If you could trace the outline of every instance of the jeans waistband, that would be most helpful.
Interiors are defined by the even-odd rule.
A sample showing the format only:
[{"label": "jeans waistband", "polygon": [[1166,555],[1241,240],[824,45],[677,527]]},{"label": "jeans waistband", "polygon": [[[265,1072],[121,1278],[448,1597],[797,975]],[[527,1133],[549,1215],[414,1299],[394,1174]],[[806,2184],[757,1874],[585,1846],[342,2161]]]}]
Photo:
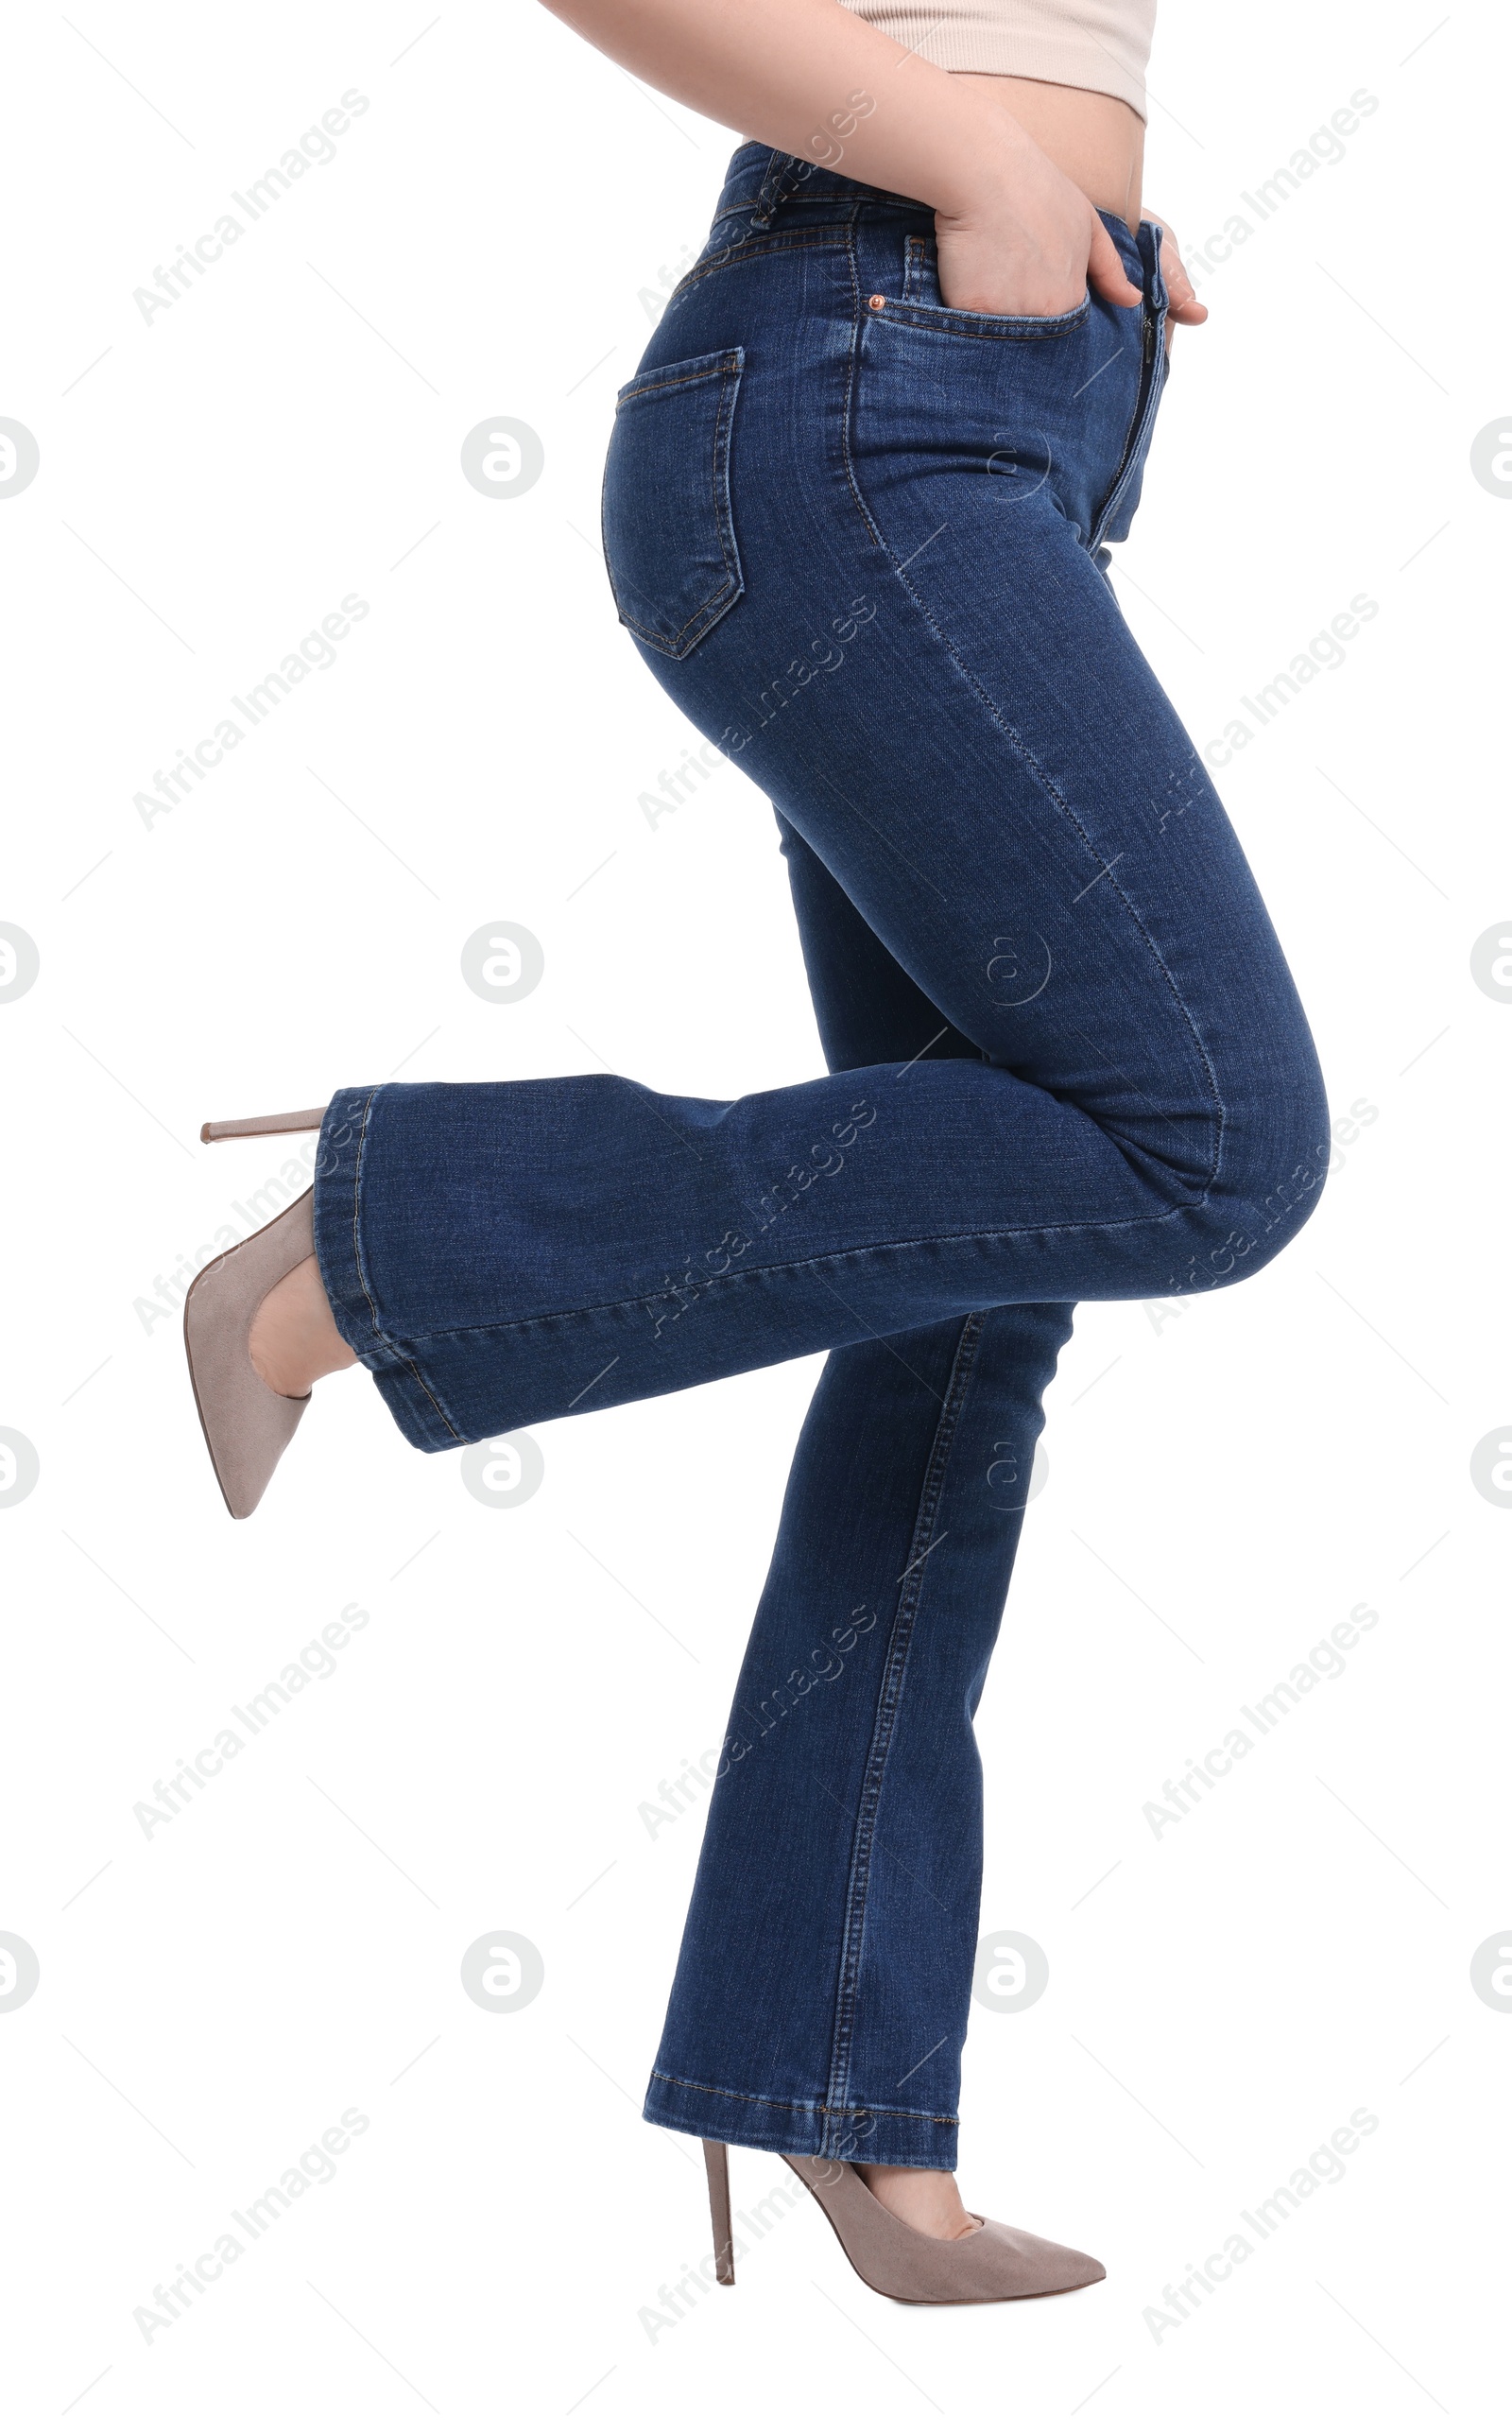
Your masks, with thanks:
[{"label": "jeans waistband", "polygon": [[[740,147],[730,160],[715,215],[716,223],[737,215],[747,216],[753,233],[771,225],[782,208],[795,204],[852,214],[868,209],[929,214],[931,208],[915,198],[879,189],[757,142]],[[1099,210],[1098,216],[1115,244],[1126,273],[1154,303],[1164,300],[1160,276],[1160,229],[1156,223],[1143,219],[1136,232],[1115,215]]]}]

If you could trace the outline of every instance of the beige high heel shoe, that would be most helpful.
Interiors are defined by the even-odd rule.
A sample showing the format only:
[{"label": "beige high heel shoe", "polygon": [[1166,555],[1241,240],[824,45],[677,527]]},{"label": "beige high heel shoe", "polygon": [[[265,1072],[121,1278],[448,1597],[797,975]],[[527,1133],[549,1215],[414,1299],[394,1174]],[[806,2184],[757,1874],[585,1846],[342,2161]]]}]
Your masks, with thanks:
[{"label": "beige high heel shoe", "polygon": [[[912,2229],[880,2202],[850,2163],[807,2156],[782,2157],[819,2202],[852,2268],[868,2286],[896,2302],[920,2304],[980,2303],[1048,2295],[1089,2285],[1106,2277],[1104,2265],[1090,2256],[979,2216],[976,2231],[954,2239],[936,2238]],[[704,2140],[703,2150],[709,2184],[717,2281],[728,2285],[734,2281],[727,2146]]]},{"label": "beige high heel shoe", "polygon": [[[263,1300],[293,1269],[314,1254],[312,1189],[267,1225],[202,1269],[191,1285],[184,1305],[184,1339],[191,1381],[207,1446],[228,1509],[234,1519],[247,1518],[256,1508],[312,1397],[281,1396],[265,1384],[251,1365],[248,1345],[252,1321]],[[318,1130],[324,1108],[284,1114],[203,1124],[200,1136],[204,1142]]]}]

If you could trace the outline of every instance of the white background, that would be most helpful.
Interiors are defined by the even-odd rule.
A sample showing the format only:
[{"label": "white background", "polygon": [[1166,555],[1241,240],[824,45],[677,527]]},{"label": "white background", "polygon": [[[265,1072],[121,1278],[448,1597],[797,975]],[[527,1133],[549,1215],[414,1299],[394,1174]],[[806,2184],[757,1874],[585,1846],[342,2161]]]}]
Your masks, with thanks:
[{"label": "white background", "polygon": [[[1242,9],[1161,0],[1147,198],[1199,241],[1363,87],[1379,110],[1204,285],[1211,324],[1181,335],[1139,524],[1116,577],[1129,620],[1201,744],[1361,591],[1380,612],[1222,777],[1314,1024],[1334,1110],[1372,1106],[1302,1238],[1256,1282],[1184,1308],[1089,1307],[1050,1396],[1047,1456],[980,1725],[989,1786],[985,1926],[1031,1934],[1050,1955],[1049,1991],[1022,2015],[972,2009],[961,2152],[969,2202],[1104,2256],[1106,2284],[1039,2306],[927,2311],[872,2297],[806,2199],[654,2339],[641,2314],[709,2251],[697,2149],[638,2120],[696,1853],[696,1813],[650,1837],[637,1808],[719,1735],[815,1362],[541,1429],[545,1483],[517,1509],[491,1509],[402,1441],[362,1371],[329,1382],[253,1522],[227,1521],[205,1459],[172,1318],[137,1309],[278,1165],[262,1144],[201,1149],[200,1119],[320,1101],[342,1083],[623,1070],[661,1088],[727,1097],[819,1069],[771,815],[733,769],[653,831],[637,802],[693,739],[616,626],[594,536],[609,419],[671,276],[702,239],[731,139],[637,85],[531,6],[98,7],[19,11],[8,45],[7,366],[0,409],[36,433],[42,470],[1,508],[10,826],[0,913],[38,941],[38,984],[3,1006],[8,1327],[0,1418],[39,1450],[37,1490],[5,1510],[3,1927],[39,1953],[40,1989],[1,2019],[9,2419],[19,2425],[632,2423],[852,2420],[1111,2425],[1488,2423],[1504,2394],[1506,2016],[1474,1994],[1471,1952],[1512,1927],[1505,1812],[1507,1511],[1472,1485],[1471,1450],[1507,1420],[1504,1103],[1511,1009],[1471,979],[1471,945],[1508,913],[1497,584],[1512,506],[1471,477],[1471,440],[1505,408],[1500,34],[1435,0]],[[1381,1616],[1350,1659],[1179,1824],[1154,1837],[1142,1808],[1361,1601]],[[132,799],[351,592],[369,615],[180,808],[145,826]],[[352,1601],[369,1627],[178,1819],[145,1837],[132,1806]],[[350,2107],[370,2122],[338,2167],[149,2343],[132,2315]],[[1178,2327],[1155,2337],[1143,2315],[1360,2106],[1380,2121],[1349,2164]],[[351,88],[370,108],[172,309],[145,321],[132,296]],[[545,979],[509,1008],[463,986],[462,940],[502,919],[541,938]],[[462,437],[502,413],[541,434],[545,474],[509,501],[463,482]],[[463,1993],[461,1952],[502,1928],[541,1951],[544,1991],[502,2017]],[[737,2206],[786,2179],[774,2157],[734,2155]]]}]

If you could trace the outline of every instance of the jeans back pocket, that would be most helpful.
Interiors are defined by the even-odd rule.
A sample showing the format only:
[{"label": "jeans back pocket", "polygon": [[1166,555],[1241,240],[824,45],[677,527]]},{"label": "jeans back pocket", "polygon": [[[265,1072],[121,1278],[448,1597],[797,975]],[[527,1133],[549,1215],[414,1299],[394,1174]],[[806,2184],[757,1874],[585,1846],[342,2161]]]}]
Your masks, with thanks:
[{"label": "jeans back pocket", "polygon": [[738,347],[643,371],[620,391],[605,474],[602,521],[605,556],[619,618],[641,642],[677,661],[686,657],[736,601],[744,588],[731,511],[729,477],[731,428],[745,353]]}]

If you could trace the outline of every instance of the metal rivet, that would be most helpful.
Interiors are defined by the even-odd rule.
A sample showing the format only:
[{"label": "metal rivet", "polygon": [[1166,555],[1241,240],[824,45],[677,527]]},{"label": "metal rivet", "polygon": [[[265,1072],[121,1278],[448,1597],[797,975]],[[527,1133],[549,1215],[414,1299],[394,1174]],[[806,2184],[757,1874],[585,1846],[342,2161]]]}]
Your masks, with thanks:
[{"label": "metal rivet", "polygon": [[880,311],[885,308],[885,299],[882,294],[872,294],[868,300],[869,310]]}]

